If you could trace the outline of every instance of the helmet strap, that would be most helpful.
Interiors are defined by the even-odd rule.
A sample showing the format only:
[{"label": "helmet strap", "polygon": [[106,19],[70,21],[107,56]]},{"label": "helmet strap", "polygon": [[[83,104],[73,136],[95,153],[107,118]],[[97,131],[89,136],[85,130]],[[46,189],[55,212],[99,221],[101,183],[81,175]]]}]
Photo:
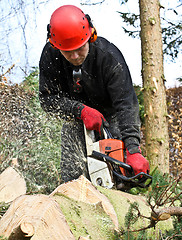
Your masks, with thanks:
[{"label": "helmet strap", "polygon": [[87,19],[90,27],[93,28],[93,24],[92,23],[91,18],[87,13],[85,16]]}]

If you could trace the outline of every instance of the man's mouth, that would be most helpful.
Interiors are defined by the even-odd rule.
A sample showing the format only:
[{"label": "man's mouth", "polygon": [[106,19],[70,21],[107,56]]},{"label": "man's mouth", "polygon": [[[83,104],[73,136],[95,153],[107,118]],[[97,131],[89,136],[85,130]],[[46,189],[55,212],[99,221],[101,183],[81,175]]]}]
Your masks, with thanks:
[{"label": "man's mouth", "polygon": [[81,65],[84,61],[84,59],[78,59],[76,60],[72,60],[71,63],[76,66]]}]

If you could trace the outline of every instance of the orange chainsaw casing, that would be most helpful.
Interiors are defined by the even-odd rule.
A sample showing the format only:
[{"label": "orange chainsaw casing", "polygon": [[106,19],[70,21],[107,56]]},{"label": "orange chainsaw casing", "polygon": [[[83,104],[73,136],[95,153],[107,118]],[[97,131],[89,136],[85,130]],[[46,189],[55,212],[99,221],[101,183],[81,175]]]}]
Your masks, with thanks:
[{"label": "orange chainsaw casing", "polygon": [[[123,141],[116,139],[102,139],[104,140],[100,140],[99,143],[100,152],[104,154],[108,155],[113,158],[119,161],[124,162],[124,145]],[[121,172],[124,176],[125,174],[125,172],[123,168],[121,166],[120,168]]]}]

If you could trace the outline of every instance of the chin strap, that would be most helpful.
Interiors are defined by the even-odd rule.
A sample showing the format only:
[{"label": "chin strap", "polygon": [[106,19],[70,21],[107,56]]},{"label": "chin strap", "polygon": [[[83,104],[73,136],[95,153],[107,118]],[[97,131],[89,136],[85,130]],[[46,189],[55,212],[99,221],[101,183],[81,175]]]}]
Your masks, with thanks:
[{"label": "chin strap", "polygon": [[73,90],[75,93],[79,93],[82,92],[82,84],[81,86],[80,82],[82,78],[82,75],[81,68],[77,69],[74,69],[73,72]]}]

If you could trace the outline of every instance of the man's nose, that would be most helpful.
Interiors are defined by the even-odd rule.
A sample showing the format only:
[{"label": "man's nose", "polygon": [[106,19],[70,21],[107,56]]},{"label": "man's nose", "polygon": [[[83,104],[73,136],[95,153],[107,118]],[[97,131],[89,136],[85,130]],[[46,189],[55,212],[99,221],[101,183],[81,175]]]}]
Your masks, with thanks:
[{"label": "man's nose", "polygon": [[71,54],[71,59],[76,59],[80,56],[79,55],[77,51],[73,51]]}]

